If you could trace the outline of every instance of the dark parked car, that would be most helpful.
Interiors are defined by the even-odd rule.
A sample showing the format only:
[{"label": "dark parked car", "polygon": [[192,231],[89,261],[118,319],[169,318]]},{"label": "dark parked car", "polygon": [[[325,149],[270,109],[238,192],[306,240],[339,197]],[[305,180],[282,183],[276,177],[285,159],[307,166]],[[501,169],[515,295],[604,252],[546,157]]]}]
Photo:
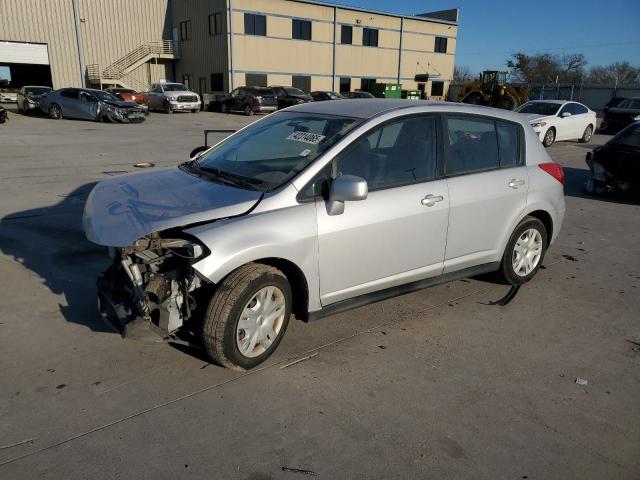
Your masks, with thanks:
[{"label": "dark parked car", "polygon": [[345,98],[356,99],[367,99],[376,98],[371,93],[363,91],[359,91],[349,92],[344,92],[340,94]]},{"label": "dark parked car", "polygon": [[633,191],[636,193],[640,193],[640,121],[636,121],[624,129],[612,138],[604,145],[596,148],[587,154],[586,162],[591,171],[591,177],[587,184],[587,192],[599,194],[612,191],[613,192],[628,193]]},{"label": "dark parked car", "polygon": [[6,109],[4,109],[1,105],[0,107],[0,124],[5,123],[8,119],[8,115]]},{"label": "dark parked car", "polygon": [[238,112],[242,112],[246,115],[252,115],[255,113],[268,113],[277,110],[277,103],[275,95],[271,88],[261,87],[238,87],[220,100],[222,113]]},{"label": "dark parked car", "polygon": [[344,97],[338,93],[330,91],[315,91],[310,94],[314,101],[323,101],[343,99]]},{"label": "dark parked car", "polygon": [[270,86],[269,88],[273,90],[275,96],[277,101],[278,109],[282,109],[291,106],[308,102],[313,101],[312,97],[301,90],[297,88],[289,86]]},{"label": "dark parked car", "polygon": [[609,109],[617,107],[622,101],[626,100],[626,97],[612,97],[609,101],[603,108],[603,113],[605,114],[607,113]]},{"label": "dark parked car", "polygon": [[123,101],[112,94],[101,90],[70,88],[65,88],[52,92],[41,98],[39,108],[53,119],[67,118],[124,123],[136,123],[144,121],[145,117],[143,110],[136,103]]},{"label": "dark parked car", "polygon": [[18,91],[17,98],[17,111],[26,113],[39,109],[39,104],[41,97],[53,91],[52,87],[44,86],[24,86]]},{"label": "dark parked car", "polygon": [[633,122],[640,120],[640,96],[623,100],[618,106],[610,108],[604,116],[600,129],[604,133],[615,133]]}]

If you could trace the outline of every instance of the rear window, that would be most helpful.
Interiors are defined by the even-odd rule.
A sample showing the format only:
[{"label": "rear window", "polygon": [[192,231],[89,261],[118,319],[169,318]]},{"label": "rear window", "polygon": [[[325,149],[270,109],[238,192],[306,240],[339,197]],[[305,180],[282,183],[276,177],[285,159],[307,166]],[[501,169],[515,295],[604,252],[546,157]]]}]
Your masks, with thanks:
[{"label": "rear window", "polygon": [[272,89],[266,88],[260,88],[252,87],[246,89],[246,93],[250,95],[256,95],[267,96],[272,95],[274,94]]},{"label": "rear window", "polygon": [[535,102],[527,102],[516,110],[518,113],[535,114],[544,115],[548,116],[551,115],[555,115],[558,111],[561,105],[557,103]]},{"label": "rear window", "polygon": [[30,87],[25,89],[25,93],[31,95],[41,95],[48,92],[52,91],[52,89],[48,87]]}]

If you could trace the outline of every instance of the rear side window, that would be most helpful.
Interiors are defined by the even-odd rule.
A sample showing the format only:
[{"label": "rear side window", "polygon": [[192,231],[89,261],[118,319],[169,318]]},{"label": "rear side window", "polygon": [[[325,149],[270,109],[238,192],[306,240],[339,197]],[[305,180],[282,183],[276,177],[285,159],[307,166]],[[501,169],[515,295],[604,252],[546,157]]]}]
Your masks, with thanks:
[{"label": "rear side window", "polygon": [[78,95],[78,90],[74,89],[71,89],[60,92],[62,93],[59,94],[64,97],[69,98],[77,99]]},{"label": "rear side window", "polygon": [[446,116],[445,121],[445,175],[456,175],[477,172],[518,165],[520,161],[520,128],[517,124],[476,117],[452,116]]}]

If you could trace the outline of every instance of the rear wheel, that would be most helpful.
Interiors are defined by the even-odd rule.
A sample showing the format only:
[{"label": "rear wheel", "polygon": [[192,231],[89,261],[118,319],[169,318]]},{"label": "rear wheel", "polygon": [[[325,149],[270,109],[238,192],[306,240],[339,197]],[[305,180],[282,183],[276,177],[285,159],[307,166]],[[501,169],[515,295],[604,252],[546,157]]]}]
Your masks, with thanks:
[{"label": "rear wheel", "polygon": [[48,112],[50,117],[50,118],[55,119],[57,120],[62,118],[62,111],[60,106],[56,104],[52,104],[49,108]]},{"label": "rear wheel", "polygon": [[239,370],[250,369],[265,361],[275,350],[284,336],[288,325],[292,302],[291,288],[287,279],[281,271],[273,267],[260,264],[248,264],[234,271],[219,284],[206,311],[203,326],[203,339],[207,353],[214,362],[222,366]]},{"label": "rear wheel", "polygon": [[543,139],[543,144],[546,148],[547,147],[551,146],[555,141],[556,133],[554,128],[550,127],[545,134],[544,138]]},{"label": "rear wheel", "polygon": [[582,137],[579,140],[580,143],[585,143],[589,142],[592,137],[593,133],[593,127],[592,125],[588,125],[585,130]]},{"label": "rear wheel", "polygon": [[502,258],[500,273],[503,280],[512,285],[521,285],[527,282],[533,278],[542,264],[548,243],[547,231],[543,223],[539,219],[529,216],[524,218],[514,231],[508,243]]}]

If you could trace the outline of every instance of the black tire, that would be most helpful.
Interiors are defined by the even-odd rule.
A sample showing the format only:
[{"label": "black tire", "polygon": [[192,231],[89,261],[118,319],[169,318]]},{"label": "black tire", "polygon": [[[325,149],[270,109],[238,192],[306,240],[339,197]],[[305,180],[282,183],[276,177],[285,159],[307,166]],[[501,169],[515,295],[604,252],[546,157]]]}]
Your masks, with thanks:
[{"label": "black tire", "polygon": [[[500,278],[506,283],[513,285],[521,285],[532,279],[536,274],[542,265],[548,244],[548,234],[544,225],[540,220],[534,217],[526,216],[515,229],[510,238],[505,249],[501,263],[499,274]],[[534,268],[527,275],[519,275],[514,269],[513,264],[516,244],[518,240],[526,231],[531,229],[535,229],[541,234],[542,246],[540,256]]]},{"label": "black tire", "polygon": [[198,113],[199,110],[197,109],[192,109],[191,112],[194,113]]},{"label": "black tire", "polygon": [[50,105],[48,112],[51,119],[58,120],[63,118],[62,111],[61,107],[58,105],[54,103],[54,104]]},{"label": "black tire", "polygon": [[244,109],[244,114],[247,116],[252,116],[254,113],[250,105],[246,105]]},{"label": "black tire", "polygon": [[518,100],[511,95],[506,94],[499,98],[496,104],[497,108],[514,111],[518,105]]},{"label": "black tire", "polygon": [[229,113],[229,111],[228,107],[226,103],[222,103],[221,106],[221,112],[227,114]]},{"label": "black tire", "polygon": [[582,137],[579,140],[580,143],[585,143],[589,142],[593,134],[593,127],[592,125],[588,125],[585,130]]},{"label": "black tire", "polygon": [[[203,339],[206,350],[213,362],[221,366],[241,371],[253,368],[266,360],[275,350],[285,334],[291,313],[292,297],[291,287],[286,277],[280,270],[267,265],[251,263],[239,268],[227,276],[218,286],[209,303],[203,322]],[[241,313],[247,304],[259,290],[268,286],[275,286],[284,294],[285,304],[284,320],[276,337],[268,348],[260,356],[250,357],[243,355],[238,347],[236,337],[237,328]]]},{"label": "black tire", "polygon": [[545,147],[550,147],[555,141],[556,136],[556,132],[554,127],[550,127],[545,134],[545,135],[542,142]]},{"label": "black tire", "polygon": [[164,113],[167,114],[171,114],[173,113],[173,109],[172,109],[170,104],[167,102],[165,102],[163,108]]}]

